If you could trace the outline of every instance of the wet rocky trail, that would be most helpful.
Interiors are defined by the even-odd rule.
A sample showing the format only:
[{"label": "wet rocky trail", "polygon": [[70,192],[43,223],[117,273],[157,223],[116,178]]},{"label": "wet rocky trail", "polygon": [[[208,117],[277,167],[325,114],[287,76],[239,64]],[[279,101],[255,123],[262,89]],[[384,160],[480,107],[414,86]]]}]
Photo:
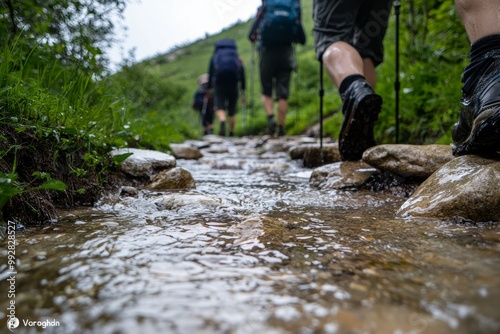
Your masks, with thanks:
[{"label": "wet rocky trail", "polygon": [[[313,169],[303,167],[302,161],[290,159],[288,151],[293,142],[301,139],[221,138],[200,146],[201,159],[177,159],[176,165],[190,172],[196,184],[194,188],[165,191],[143,189],[132,195],[110,194],[93,208],[81,208],[65,212],[56,224],[17,233],[16,316],[21,319],[58,321],[59,325],[45,328],[20,326],[15,332],[82,333],[443,333],[496,333],[500,331],[500,224],[422,218],[402,218],[396,213],[407,198],[363,189],[324,189],[312,186],[310,179]],[[0,292],[7,295],[8,268],[2,263],[0,267]],[[3,295],[0,317],[7,320]],[[7,248],[5,240],[0,243],[2,251]]]}]

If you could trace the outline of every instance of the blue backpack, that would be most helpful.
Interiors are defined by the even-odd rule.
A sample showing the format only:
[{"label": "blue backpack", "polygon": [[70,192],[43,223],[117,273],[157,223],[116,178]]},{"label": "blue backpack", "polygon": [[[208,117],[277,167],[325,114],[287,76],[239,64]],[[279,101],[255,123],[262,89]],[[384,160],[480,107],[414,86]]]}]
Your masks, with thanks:
[{"label": "blue backpack", "polygon": [[263,17],[259,28],[262,45],[267,46],[296,43],[298,34],[302,28],[300,18],[300,0],[265,0],[263,7]]},{"label": "blue backpack", "polygon": [[217,41],[215,44],[215,49],[213,59],[213,64],[216,84],[237,84],[241,69],[241,64],[235,41],[230,39]]}]

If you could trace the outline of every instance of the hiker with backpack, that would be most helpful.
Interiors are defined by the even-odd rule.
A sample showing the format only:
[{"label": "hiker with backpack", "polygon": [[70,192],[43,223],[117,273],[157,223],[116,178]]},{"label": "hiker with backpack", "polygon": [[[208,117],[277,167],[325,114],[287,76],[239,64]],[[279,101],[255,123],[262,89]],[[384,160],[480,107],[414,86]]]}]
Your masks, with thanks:
[{"label": "hiker with backpack", "polygon": [[219,136],[226,136],[226,110],[229,117],[229,137],[234,136],[235,124],[235,117],[237,110],[237,103],[239,95],[238,82],[240,84],[242,99],[242,104],[246,104],[245,91],[245,73],[243,65],[237,51],[237,47],[235,41],[230,39],[216,41],[214,53],[210,61],[209,68],[209,89],[214,88],[214,103],[217,116],[220,123]]},{"label": "hiker with backpack", "polygon": [[208,88],[209,84],[209,75],[205,73],[198,77],[198,87],[193,97],[193,101],[192,108],[200,112],[203,127],[204,131],[204,135],[213,134],[214,104],[214,100],[212,95]]},{"label": "hiker with backpack", "polygon": [[382,106],[382,98],[375,93],[376,77],[375,67],[383,61],[383,42],[392,6],[392,0],[314,0],[313,8],[315,49],[319,60],[334,84],[338,88],[342,101],[342,111],[344,118],[339,137],[339,149],[342,160],[359,160],[366,149],[375,145],[373,130]]},{"label": "hiker with backpack", "polygon": [[[278,136],[284,136],[286,115],[288,111],[288,100],[290,92],[290,81],[291,73],[296,66],[293,44],[297,43],[305,44],[306,39],[303,27],[301,23],[301,11],[300,0],[263,0],[249,33],[248,38],[253,43],[259,40],[259,71],[261,84],[262,102],[268,118],[268,135],[274,136],[278,124]],[[278,103],[278,119],[276,124],[274,113],[273,89]]]}]

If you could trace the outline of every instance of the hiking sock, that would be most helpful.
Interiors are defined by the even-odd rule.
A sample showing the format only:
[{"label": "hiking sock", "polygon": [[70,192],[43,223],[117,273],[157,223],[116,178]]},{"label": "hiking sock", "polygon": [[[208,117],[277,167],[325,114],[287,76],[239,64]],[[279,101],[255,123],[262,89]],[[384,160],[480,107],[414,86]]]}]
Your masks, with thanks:
[{"label": "hiking sock", "polygon": [[339,89],[340,96],[343,97],[348,89],[354,81],[361,80],[366,80],[365,77],[359,74],[354,74],[347,77],[342,81],[340,86]]},{"label": "hiking sock", "polygon": [[478,81],[491,64],[496,58],[500,58],[500,34],[495,34],[484,37],[478,40],[471,45],[470,56],[470,62],[463,72],[462,81],[464,85],[462,91],[467,96],[472,93]]},{"label": "hiking sock", "polygon": [[225,121],[221,121],[220,124],[220,128],[219,135],[221,136],[225,136],[226,134],[226,123]]}]

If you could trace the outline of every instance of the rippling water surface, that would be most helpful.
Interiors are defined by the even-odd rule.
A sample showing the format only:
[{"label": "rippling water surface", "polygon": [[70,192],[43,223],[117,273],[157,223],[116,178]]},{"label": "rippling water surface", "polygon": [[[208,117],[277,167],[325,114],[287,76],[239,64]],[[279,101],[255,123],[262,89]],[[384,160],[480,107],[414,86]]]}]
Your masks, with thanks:
[{"label": "rippling water surface", "polygon": [[[21,319],[59,321],[60,327],[20,327],[15,332],[84,333],[457,333],[500,333],[500,228],[498,224],[471,224],[420,219],[402,220],[394,214],[405,199],[362,191],[317,190],[310,187],[308,181],[311,171],[288,159],[286,153],[265,153],[251,140],[226,142],[228,153],[208,153],[199,161],[178,160],[178,165],[190,171],[197,182],[197,189],[179,192],[141,192],[137,198],[106,198],[95,208],[84,208],[65,213],[63,219],[55,225],[17,233],[16,315]],[[0,266],[2,306],[7,296],[7,270],[3,262]],[[0,310],[0,319],[6,317],[6,306]]]}]

